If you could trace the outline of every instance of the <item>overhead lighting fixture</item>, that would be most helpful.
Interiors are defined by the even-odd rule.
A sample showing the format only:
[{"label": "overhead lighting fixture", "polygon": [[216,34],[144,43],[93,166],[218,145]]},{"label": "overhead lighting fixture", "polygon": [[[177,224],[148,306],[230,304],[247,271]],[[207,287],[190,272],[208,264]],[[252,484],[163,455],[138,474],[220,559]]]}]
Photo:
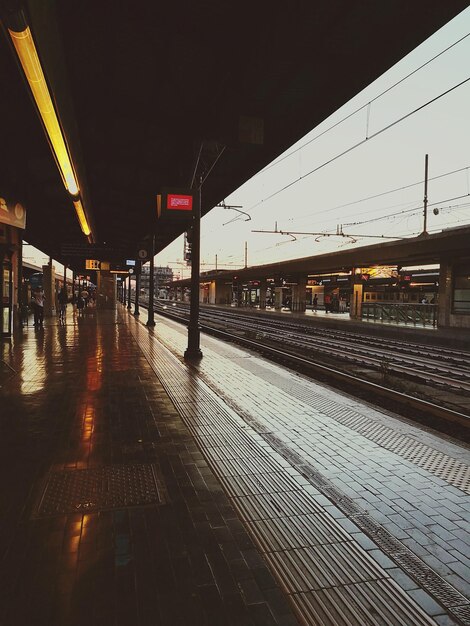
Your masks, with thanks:
[{"label": "overhead lighting fixture", "polygon": [[87,221],[83,207],[81,202],[79,198],[73,200],[73,202],[79,221],[82,232],[87,236],[91,235],[91,230]]},{"label": "overhead lighting fixture", "polygon": [[67,190],[73,195],[79,194],[79,188],[73,168],[59,123],[38,56],[30,28],[26,26],[20,33],[8,28],[14,46],[46,130]]}]

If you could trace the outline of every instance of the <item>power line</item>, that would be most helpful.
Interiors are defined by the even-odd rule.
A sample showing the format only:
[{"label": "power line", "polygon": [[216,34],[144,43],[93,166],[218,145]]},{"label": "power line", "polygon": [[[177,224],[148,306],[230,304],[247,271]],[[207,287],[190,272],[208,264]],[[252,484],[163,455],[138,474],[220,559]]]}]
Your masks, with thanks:
[{"label": "power line", "polygon": [[[417,182],[399,187],[383,192],[360,199],[346,203],[327,209],[321,211],[317,211],[313,214],[308,214],[298,217],[308,217],[312,215],[318,216],[317,215],[324,212],[328,212],[354,205],[373,199],[379,198],[389,194],[408,189],[422,184],[424,181],[422,180]],[[429,178],[429,181],[437,180],[456,173],[469,170],[470,166],[467,166],[439,175]]]},{"label": "power line", "polygon": [[[409,214],[415,213],[422,210],[422,206],[418,207],[415,207],[411,209],[403,210],[399,212],[367,220],[358,221],[358,222],[346,223],[342,224],[345,226],[354,226],[383,220],[392,217],[400,215]],[[456,200],[464,198],[469,197],[470,194],[463,194],[463,195],[442,200],[431,203],[428,204],[428,207],[435,206],[446,202],[450,202]]]},{"label": "power line", "polygon": [[374,102],[416,73],[445,53],[460,43],[468,37],[470,33],[468,33],[440,52],[404,77],[389,87],[365,104],[343,118],[342,119],[308,141],[304,144],[278,160],[262,169],[255,176],[265,172],[287,159],[335,128],[365,108],[369,106]]},{"label": "power line", "polygon": [[[369,137],[360,141],[311,170],[306,174],[297,178],[268,196],[264,199],[253,205],[249,210],[250,211],[257,207],[264,202],[271,199],[304,179],[354,150],[370,140],[375,138],[391,128],[445,96],[470,81],[470,76],[462,81],[406,114],[377,131]],[[238,216],[226,223],[228,224],[236,220]]]}]

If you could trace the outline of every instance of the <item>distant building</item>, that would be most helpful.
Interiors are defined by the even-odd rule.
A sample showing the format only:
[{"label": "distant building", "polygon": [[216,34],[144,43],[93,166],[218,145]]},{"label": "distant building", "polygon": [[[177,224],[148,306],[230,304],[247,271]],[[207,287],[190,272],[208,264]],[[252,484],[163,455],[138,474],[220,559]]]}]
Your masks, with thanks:
[{"label": "distant building", "polygon": [[[167,285],[173,280],[173,270],[169,267],[155,267],[154,272],[154,289],[155,297],[160,298],[166,298],[168,293]],[[141,290],[148,294],[149,292],[149,275],[150,269],[149,265],[143,265],[141,273]]]}]

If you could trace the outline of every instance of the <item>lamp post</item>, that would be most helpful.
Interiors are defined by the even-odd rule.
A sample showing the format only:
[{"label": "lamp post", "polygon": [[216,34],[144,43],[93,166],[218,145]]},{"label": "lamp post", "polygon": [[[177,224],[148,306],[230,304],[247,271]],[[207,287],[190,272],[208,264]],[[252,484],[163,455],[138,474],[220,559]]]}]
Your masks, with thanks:
[{"label": "lamp post", "polygon": [[200,231],[201,209],[202,185],[203,180],[201,175],[199,187],[199,197],[195,207],[192,223],[191,279],[190,310],[190,320],[188,326],[188,345],[183,357],[189,360],[193,360],[202,358],[203,354],[200,348],[199,302],[200,264]]},{"label": "lamp post", "polygon": [[423,212],[423,229],[422,236],[428,236],[427,227],[427,216],[428,194],[428,153],[425,156],[425,174],[424,189]]},{"label": "lamp post", "polygon": [[128,300],[127,309],[130,310],[131,310],[131,276],[129,273],[128,288]]},{"label": "lamp post", "polygon": [[154,266],[155,244],[155,237],[153,234],[151,238],[150,251],[150,256],[149,279],[149,291],[148,314],[148,318],[146,324],[149,327],[155,327],[154,314]]},{"label": "lamp post", "polygon": [[134,315],[138,317],[140,314],[139,307],[140,277],[140,273],[139,269],[136,264],[135,283],[135,290],[134,311]]}]

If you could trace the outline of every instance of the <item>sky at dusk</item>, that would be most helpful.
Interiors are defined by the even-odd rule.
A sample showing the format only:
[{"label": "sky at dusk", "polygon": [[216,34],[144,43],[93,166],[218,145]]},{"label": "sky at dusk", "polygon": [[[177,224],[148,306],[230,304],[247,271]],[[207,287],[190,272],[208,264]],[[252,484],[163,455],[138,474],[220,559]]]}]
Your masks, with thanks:
[{"label": "sky at dusk", "polygon": [[[424,167],[425,154],[429,154],[428,215],[428,232],[470,223],[470,81],[464,84],[391,128],[373,136],[387,126],[470,77],[468,61],[470,56],[470,7],[458,16],[293,146],[287,152],[225,199],[226,204],[238,205],[251,216],[251,220],[234,211],[215,208],[203,218],[201,226],[201,270],[213,269],[216,256],[219,269],[244,265],[246,241],[249,266],[329,252],[347,247],[372,244],[380,239],[361,238],[356,235],[412,236],[421,233],[423,226]],[[158,265],[170,264],[176,271],[184,267],[184,278],[191,273],[182,262],[183,242],[182,236],[156,257]],[[274,230],[277,221],[278,231],[333,232],[342,224],[344,233],[354,235],[355,242],[347,237],[322,237],[295,235],[296,241],[289,235],[253,233],[252,230]],[[377,96],[460,39],[459,43],[381,97]],[[363,199],[405,186],[409,188],[368,200]],[[323,165],[357,144],[362,144],[329,164]],[[357,113],[328,132],[324,132],[358,109]],[[433,208],[439,208],[439,215],[434,215]],[[276,192],[292,183],[284,192]]]},{"label": "sky at dusk", "polygon": [[[439,98],[444,93],[470,77],[470,7],[458,16],[308,134],[267,167],[225,199],[226,205],[239,205],[252,219],[235,211],[215,208],[203,218],[201,226],[201,271],[213,269],[217,260],[218,268],[236,268],[244,265],[246,241],[249,266],[324,253],[352,246],[369,245],[380,240],[363,236],[408,237],[419,234],[423,228],[424,169],[425,154],[429,154],[428,217],[427,229],[430,233],[470,223],[470,80]],[[184,278],[190,276],[190,269],[183,261],[183,236],[156,256],[156,264],[171,267]],[[320,235],[284,235],[252,232],[256,230],[274,230],[310,233],[335,233],[341,226],[345,237],[324,237]],[[27,246],[24,253],[26,259],[39,263],[47,262],[47,257]],[[399,120],[436,98],[432,103],[395,124]],[[62,271],[60,264],[54,263],[58,272]],[[380,95],[399,81],[399,85]]]}]

